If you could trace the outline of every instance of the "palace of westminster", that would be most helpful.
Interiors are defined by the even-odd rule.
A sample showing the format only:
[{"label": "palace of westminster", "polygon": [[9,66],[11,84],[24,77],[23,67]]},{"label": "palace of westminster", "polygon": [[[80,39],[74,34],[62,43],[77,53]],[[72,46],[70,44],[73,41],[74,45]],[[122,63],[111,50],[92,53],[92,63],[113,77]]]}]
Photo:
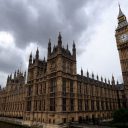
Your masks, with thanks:
[{"label": "palace of westminster", "polygon": [[41,60],[39,57],[39,52],[38,48],[34,57],[30,53],[28,68],[28,72],[23,73],[20,71],[15,72],[13,76],[11,75],[8,76],[6,85],[5,89],[0,87],[0,117],[5,117],[22,119],[25,124],[30,124],[34,122],[37,122],[49,124],[58,124],[62,123],[78,121],[83,120],[90,120],[94,118],[105,119],[110,119],[114,110],[121,108],[128,108],[128,23],[126,17],[119,6],[118,24],[115,33],[117,47],[119,54],[122,72],[123,80],[123,84],[119,84],[119,83],[115,81],[113,75],[111,81],[104,80],[102,77],[96,76],[96,78],[92,72],[91,76],[88,71],[85,77],[83,74],[83,70],[81,68],[81,74],[77,74],[76,47],[74,41],[72,47],[72,52],[67,48],[62,47],[62,38],[60,33],[59,33],[57,45],[51,48],[51,42],[49,39],[48,45],[47,60]]}]

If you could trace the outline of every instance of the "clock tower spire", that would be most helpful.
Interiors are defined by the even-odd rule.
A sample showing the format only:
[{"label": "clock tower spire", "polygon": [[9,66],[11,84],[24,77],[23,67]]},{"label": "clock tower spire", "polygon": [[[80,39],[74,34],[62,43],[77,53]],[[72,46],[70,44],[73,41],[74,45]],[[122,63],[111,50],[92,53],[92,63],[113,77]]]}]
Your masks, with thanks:
[{"label": "clock tower spire", "polygon": [[120,5],[119,6],[119,14],[117,20],[118,18],[118,24],[115,35],[116,39],[117,46],[119,54],[121,67],[122,71],[123,78],[124,84],[124,92],[125,100],[124,98],[126,105],[124,106],[128,108],[128,23],[126,17],[122,11]]},{"label": "clock tower spire", "polygon": [[128,23],[126,17],[122,11],[120,6],[119,4],[119,8],[118,21],[118,25],[117,29],[120,29],[128,25]]}]

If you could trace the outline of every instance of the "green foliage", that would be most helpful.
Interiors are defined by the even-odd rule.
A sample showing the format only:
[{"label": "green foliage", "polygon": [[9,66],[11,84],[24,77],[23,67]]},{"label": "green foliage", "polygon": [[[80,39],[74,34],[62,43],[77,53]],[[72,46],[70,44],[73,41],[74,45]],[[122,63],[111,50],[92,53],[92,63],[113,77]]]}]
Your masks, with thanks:
[{"label": "green foliage", "polygon": [[114,122],[121,123],[128,123],[128,109],[118,109],[120,110],[116,110],[113,114],[113,116]]}]

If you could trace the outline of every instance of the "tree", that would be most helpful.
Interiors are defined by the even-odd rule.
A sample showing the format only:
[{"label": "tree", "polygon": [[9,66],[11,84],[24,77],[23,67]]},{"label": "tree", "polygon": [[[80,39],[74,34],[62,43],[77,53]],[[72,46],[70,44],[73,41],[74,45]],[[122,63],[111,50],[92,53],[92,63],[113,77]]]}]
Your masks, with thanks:
[{"label": "tree", "polygon": [[120,110],[116,110],[113,114],[113,119],[115,123],[128,123],[128,109],[118,109]]}]

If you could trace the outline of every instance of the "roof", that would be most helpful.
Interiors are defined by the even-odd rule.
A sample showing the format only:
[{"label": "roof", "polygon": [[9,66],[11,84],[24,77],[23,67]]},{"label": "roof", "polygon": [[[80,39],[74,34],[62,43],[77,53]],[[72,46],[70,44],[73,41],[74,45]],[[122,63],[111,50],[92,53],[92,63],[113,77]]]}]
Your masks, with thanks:
[{"label": "roof", "polygon": [[119,11],[118,18],[123,17],[121,16],[125,16],[124,15],[121,9],[120,4],[119,7]]}]

